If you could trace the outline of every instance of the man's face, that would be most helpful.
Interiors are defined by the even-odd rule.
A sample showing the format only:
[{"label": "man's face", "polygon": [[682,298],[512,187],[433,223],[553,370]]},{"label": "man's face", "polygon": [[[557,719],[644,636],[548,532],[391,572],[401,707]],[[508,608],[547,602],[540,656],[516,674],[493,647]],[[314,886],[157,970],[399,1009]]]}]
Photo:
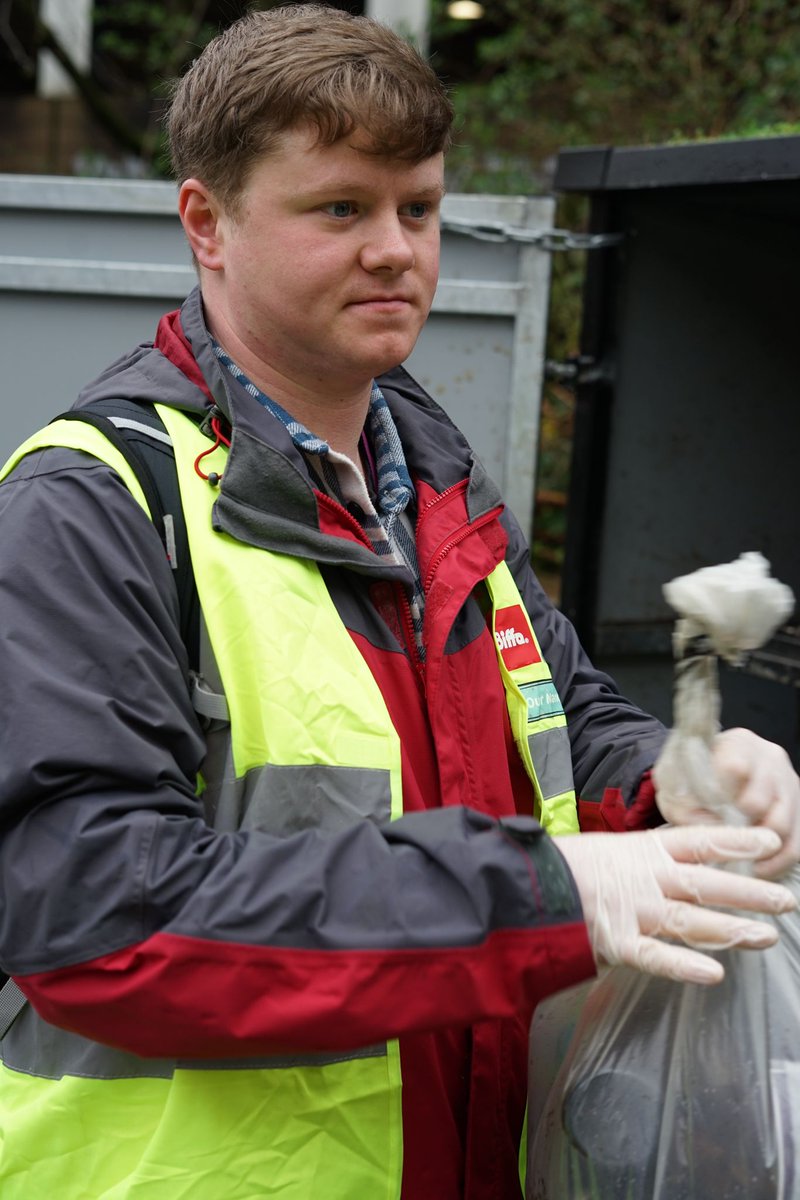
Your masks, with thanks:
[{"label": "man's face", "polygon": [[258,363],[267,369],[261,380],[276,377],[328,393],[364,387],[375,375],[403,361],[410,354],[429,311],[438,278],[439,250],[439,209],[443,191],[443,155],[437,155],[416,165],[377,157],[358,149],[365,142],[359,132],[331,146],[317,146],[314,135],[305,128],[288,131],[278,148],[254,168],[243,191],[235,218],[223,213],[220,221],[222,269],[215,272],[208,304],[211,327],[235,357],[245,358],[252,371]]}]

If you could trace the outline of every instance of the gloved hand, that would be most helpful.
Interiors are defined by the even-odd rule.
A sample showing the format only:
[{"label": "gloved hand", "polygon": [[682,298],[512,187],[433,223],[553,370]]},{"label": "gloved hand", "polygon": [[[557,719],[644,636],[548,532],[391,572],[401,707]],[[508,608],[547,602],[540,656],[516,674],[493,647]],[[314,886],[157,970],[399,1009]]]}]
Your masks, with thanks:
[{"label": "gloved hand", "polygon": [[710,905],[776,914],[797,908],[797,900],[786,887],[703,864],[769,859],[779,850],[779,836],[770,829],[695,825],[624,834],[587,834],[553,838],[574,876],[580,896],[591,943],[598,964],[625,964],[654,975],[703,984],[719,982],[725,974],[721,963],[705,955],[660,939],[675,939],[704,950],[733,947],[764,948],[778,940],[774,924],[716,911]]},{"label": "gloved hand", "polygon": [[782,841],[777,853],[758,862],[754,873],[764,878],[778,879],[800,861],[800,780],[783,748],[756,735],[747,729],[735,728],[717,734],[711,744],[712,761],[727,798],[751,824],[775,831]]}]

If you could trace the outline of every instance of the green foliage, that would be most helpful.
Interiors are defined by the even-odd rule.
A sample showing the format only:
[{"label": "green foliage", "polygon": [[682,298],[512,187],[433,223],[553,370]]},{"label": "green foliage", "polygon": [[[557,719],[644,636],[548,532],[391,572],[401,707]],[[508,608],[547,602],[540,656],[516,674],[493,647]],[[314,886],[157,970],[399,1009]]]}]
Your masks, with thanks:
[{"label": "green foliage", "polygon": [[165,136],[160,119],[172,79],[177,77],[217,31],[217,23],[210,20],[213,0],[95,0],[93,74],[113,106],[117,120],[128,123],[129,143],[136,142],[139,162],[151,175],[166,175],[169,168],[165,147]]},{"label": "green foliage", "polygon": [[[459,132],[449,162],[449,186],[469,192],[534,192],[549,188],[555,155],[562,146],[651,144],[676,141],[800,133],[800,4],[789,0],[493,0],[484,22],[453,22],[446,17],[446,0],[433,0],[433,45],[440,50],[434,63],[452,87]],[[569,483],[570,393],[550,385],[543,400],[534,555],[538,566],[558,566],[564,523],[563,499]],[[583,255],[573,252],[554,256],[547,356],[561,361],[578,351]],[[563,200],[558,224],[581,229],[583,214]]]},{"label": "green foliage", "polygon": [[706,137],[699,133],[693,137],[689,138],[679,132],[674,133],[669,140],[670,144],[677,144],[689,142],[695,143],[700,142],[751,139],[761,139],[774,137],[797,136],[800,132],[800,122],[777,122],[769,125],[743,125],[713,137]]},{"label": "green foliage", "polygon": [[445,17],[445,0],[433,0],[435,38],[444,38],[454,59],[459,41],[468,48],[468,68],[459,73],[454,92],[460,127],[453,168],[468,187],[471,163],[475,182],[483,186],[490,171],[497,166],[496,190],[503,188],[510,161],[518,172],[531,163],[541,165],[563,145],[652,143],[671,140],[678,130],[688,137],[720,137],[736,130],[800,122],[800,5],[782,0],[535,0],[493,0],[491,24],[483,35]]},{"label": "green foliage", "polygon": [[120,83],[159,87],[160,83],[179,71],[217,31],[213,25],[203,20],[203,12],[209,5],[192,5],[175,0],[159,4],[148,0],[95,0],[95,53],[108,77],[115,72]]}]

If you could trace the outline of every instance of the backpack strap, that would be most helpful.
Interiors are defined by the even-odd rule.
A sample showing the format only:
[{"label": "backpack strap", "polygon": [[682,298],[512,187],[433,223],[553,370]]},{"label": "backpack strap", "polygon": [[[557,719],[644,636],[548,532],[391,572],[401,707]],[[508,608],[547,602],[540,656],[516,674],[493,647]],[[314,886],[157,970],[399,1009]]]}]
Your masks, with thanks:
[{"label": "backpack strap", "polygon": [[[165,524],[165,513],[161,494],[145,457],[137,448],[135,443],[123,434],[123,429],[130,427],[123,418],[116,419],[88,408],[83,410],[71,410],[61,414],[49,422],[51,424],[58,420],[77,420],[91,425],[100,430],[109,441],[119,450],[130,466],[137,478],[144,494],[155,527],[165,547],[168,559],[173,566],[173,557],[170,553],[170,539]],[[144,424],[137,428],[148,429]]]},{"label": "backpack strap", "polygon": [[153,406],[146,402],[118,399],[94,401],[81,409],[67,411],[52,419],[82,421],[98,428],[123,456],[135,474],[143,493],[172,570],[179,601],[181,638],[188,649],[190,667],[193,671],[199,668],[200,624],[199,601],[192,568],[171,439]]}]

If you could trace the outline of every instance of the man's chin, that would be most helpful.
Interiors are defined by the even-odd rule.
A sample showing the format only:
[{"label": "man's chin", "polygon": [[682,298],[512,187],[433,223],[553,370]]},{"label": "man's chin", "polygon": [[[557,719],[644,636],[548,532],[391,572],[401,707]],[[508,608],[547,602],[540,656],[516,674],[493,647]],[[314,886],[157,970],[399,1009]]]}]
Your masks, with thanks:
[{"label": "man's chin", "polygon": [[386,372],[404,362],[411,355],[418,337],[413,337],[388,339],[381,345],[375,347],[374,352],[370,353],[368,357],[372,367],[371,372],[372,376],[377,376]]}]

